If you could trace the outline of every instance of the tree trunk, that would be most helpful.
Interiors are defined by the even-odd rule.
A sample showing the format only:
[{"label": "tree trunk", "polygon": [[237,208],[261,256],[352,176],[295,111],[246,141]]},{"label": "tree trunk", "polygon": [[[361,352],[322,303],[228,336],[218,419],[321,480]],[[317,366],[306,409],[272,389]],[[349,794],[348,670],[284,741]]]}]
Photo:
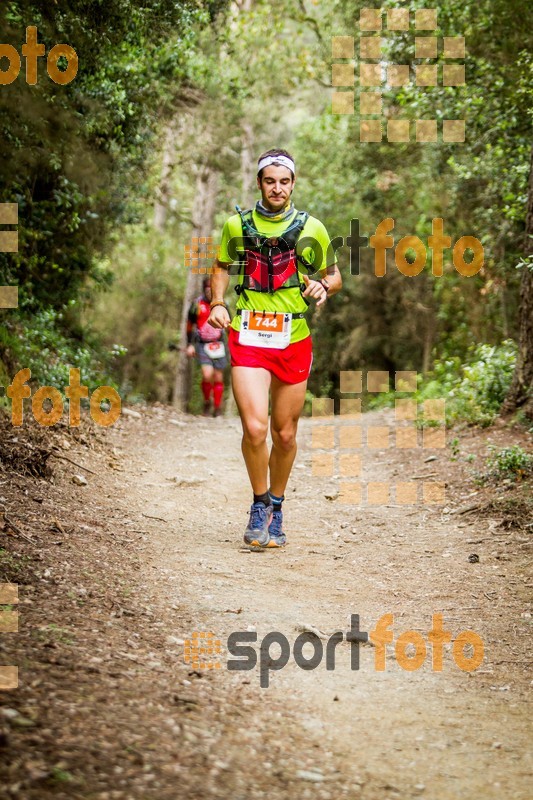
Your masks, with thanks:
[{"label": "tree trunk", "polygon": [[159,231],[163,230],[166,223],[171,196],[172,174],[174,169],[175,149],[177,134],[175,127],[175,121],[173,120],[166,129],[164,141],[162,172],[159,188],[154,207],[154,227]]},{"label": "tree trunk", "polygon": [[254,180],[256,172],[255,168],[256,164],[253,152],[254,141],[252,125],[247,121],[243,121],[242,125],[241,152],[241,179],[242,187],[241,202],[243,208],[248,208],[252,205],[255,188],[255,182]]},{"label": "tree trunk", "polygon": [[423,346],[422,365],[422,373],[425,377],[430,370],[432,365],[432,353],[434,341],[434,320],[435,318],[433,309],[431,309],[432,314],[427,314],[426,319],[426,326]]},{"label": "tree trunk", "polygon": [[526,219],[524,252],[527,263],[522,269],[522,274],[520,291],[519,334],[519,349],[516,366],[511,386],[502,408],[502,414],[510,414],[521,408],[528,419],[533,420],[533,265],[529,263],[529,259],[533,254],[533,150],[532,148],[528,193],[528,203]]},{"label": "tree trunk", "polygon": [[[254,141],[253,128],[249,121],[243,120],[241,130],[241,192],[239,204],[245,209],[252,207],[254,198],[256,167],[256,163],[254,155]],[[225,405],[225,416],[232,417],[237,414],[237,408],[232,391],[229,391]],[[242,10],[250,10],[251,6],[251,1],[247,8]]]},{"label": "tree trunk", "polygon": [[[186,354],[187,340],[186,332],[188,312],[191,303],[200,292],[203,274],[194,273],[191,267],[187,273],[187,279],[182,308],[179,359],[174,387],[173,404],[179,410],[186,413],[191,392],[191,363]],[[196,182],[196,191],[193,212],[193,226],[190,237],[208,237],[212,235],[215,214],[219,175],[208,166],[202,165],[197,169]],[[213,266],[207,261],[203,261],[202,265]]]}]

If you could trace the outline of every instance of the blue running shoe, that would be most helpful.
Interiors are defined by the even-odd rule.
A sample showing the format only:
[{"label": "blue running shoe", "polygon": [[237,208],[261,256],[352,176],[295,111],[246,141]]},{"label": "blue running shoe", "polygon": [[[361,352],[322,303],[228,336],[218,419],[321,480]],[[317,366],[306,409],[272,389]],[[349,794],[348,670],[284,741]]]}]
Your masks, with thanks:
[{"label": "blue running shoe", "polygon": [[266,546],[269,547],[283,547],[286,543],[286,537],[282,529],[283,517],[283,513],[281,509],[279,510],[274,510],[269,528],[270,539]]},{"label": "blue running shoe", "polygon": [[247,529],[244,534],[244,542],[253,547],[264,547],[268,545],[269,539],[269,526],[272,518],[273,510],[272,505],[266,506],[262,502],[252,503],[250,511],[250,517]]}]

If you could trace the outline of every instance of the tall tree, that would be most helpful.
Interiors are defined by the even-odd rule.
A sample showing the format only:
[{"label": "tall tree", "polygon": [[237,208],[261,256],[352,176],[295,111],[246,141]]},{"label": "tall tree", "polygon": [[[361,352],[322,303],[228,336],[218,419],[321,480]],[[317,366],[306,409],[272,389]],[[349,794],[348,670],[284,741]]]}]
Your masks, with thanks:
[{"label": "tall tree", "polygon": [[515,371],[510,389],[502,409],[503,414],[521,409],[528,419],[533,420],[533,149],[532,147],[528,191],[528,200],[524,241],[524,254],[520,292],[520,306],[519,351]]},{"label": "tall tree", "polygon": [[[188,269],[186,287],[183,299],[181,320],[179,357],[174,390],[173,400],[175,407],[182,411],[187,411],[188,404],[191,392],[191,370],[190,359],[186,356],[187,336],[186,332],[188,312],[190,305],[200,289],[203,275],[192,269]],[[191,233],[192,238],[211,237],[213,229],[219,180],[219,174],[208,164],[201,164],[196,167],[196,189],[193,208],[193,225]]]}]

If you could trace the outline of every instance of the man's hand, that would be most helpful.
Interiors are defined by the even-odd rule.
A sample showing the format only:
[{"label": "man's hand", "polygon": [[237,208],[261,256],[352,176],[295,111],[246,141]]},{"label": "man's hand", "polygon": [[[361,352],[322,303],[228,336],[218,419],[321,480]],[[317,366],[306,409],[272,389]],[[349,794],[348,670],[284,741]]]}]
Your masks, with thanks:
[{"label": "man's hand", "polygon": [[195,348],[193,344],[189,344],[186,349],[186,353],[188,357],[194,357],[195,355]]},{"label": "man's hand", "polygon": [[211,309],[212,310],[209,317],[207,321],[211,325],[216,328],[220,328],[225,329],[230,326],[230,317],[228,312],[226,308],[222,305],[218,305]]},{"label": "man's hand", "polygon": [[307,275],[303,274],[303,279],[306,286],[302,296],[312,298],[317,301],[315,302],[317,307],[321,306],[327,299],[327,293],[323,285],[319,281],[311,280]]}]

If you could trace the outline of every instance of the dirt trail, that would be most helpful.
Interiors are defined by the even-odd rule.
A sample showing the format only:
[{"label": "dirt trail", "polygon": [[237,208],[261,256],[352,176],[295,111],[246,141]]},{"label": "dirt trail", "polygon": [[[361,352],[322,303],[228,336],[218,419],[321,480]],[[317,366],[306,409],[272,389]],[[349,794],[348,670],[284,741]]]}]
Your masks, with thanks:
[{"label": "dirt trail", "polygon": [[[452,501],[446,506],[346,506],[336,498],[337,481],[311,476],[311,420],[301,421],[300,448],[285,505],[289,546],[283,551],[251,553],[241,546],[241,530],[245,525],[250,492],[240,452],[240,428],[237,420],[178,418],[170,410],[155,409],[142,419],[124,418],[109,434],[123,472],[102,471],[90,483],[99,505],[90,509],[91,518],[106,520],[123,538],[124,558],[136,557],[130,613],[94,628],[104,639],[94,667],[113,687],[102,685],[100,704],[91,714],[97,752],[91,755],[98,766],[81,768],[75,755],[83,737],[79,735],[68,768],[86,783],[26,793],[26,797],[115,798],[273,797],[390,799],[395,798],[527,798],[531,796],[528,744],[531,734],[527,668],[527,601],[531,586],[522,538],[497,528],[497,522],[447,513],[460,502],[461,489],[449,478]],[[227,637],[234,631],[257,631],[256,651],[267,632],[280,631],[291,643],[306,626],[328,635],[349,629],[351,614],[360,614],[361,629],[368,632],[385,613],[393,613],[394,639],[411,628],[427,636],[434,613],[441,613],[454,638],[466,628],[475,631],[485,642],[485,659],[472,674],[456,667],[450,645],[445,645],[443,672],[432,672],[430,644],[423,667],[413,672],[400,667],[389,644],[385,671],[375,671],[375,648],[361,645],[359,670],[350,669],[350,644],[337,645],[335,671],[326,671],[324,661],[313,671],[299,669],[292,657],[281,671],[271,671],[268,689],[259,686],[259,670],[227,671]],[[431,472],[449,475],[454,468],[443,451],[432,464],[423,463],[427,452],[366,451],[364,479],[393,481]],[[194,671],[183,662],[183,643],[196,631],[212,631],[222,643],[219,671]],[[364,424],[391,423],[389,412],[364,416]],[[69,698],[73,717],[86,710],[80,693]],[[114,737],[128,753],[127,761],[117,760]],[[78,735],[86,723],[78,719]],[[475,552],[480,562],[468,561]]]}]

